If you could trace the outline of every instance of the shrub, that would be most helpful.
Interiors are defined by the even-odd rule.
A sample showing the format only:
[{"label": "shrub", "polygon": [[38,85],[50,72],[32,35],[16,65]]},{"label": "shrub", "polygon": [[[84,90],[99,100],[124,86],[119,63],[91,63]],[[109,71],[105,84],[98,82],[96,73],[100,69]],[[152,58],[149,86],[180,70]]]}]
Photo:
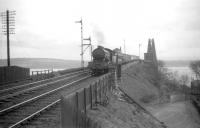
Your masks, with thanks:
[{"label": "shrub", "polygon": [[148,94],[150,95],[146,95],[141,98],[140,101],[144,103],[149,103],[155,99],[156,99],[156,95],[152,94]]}]

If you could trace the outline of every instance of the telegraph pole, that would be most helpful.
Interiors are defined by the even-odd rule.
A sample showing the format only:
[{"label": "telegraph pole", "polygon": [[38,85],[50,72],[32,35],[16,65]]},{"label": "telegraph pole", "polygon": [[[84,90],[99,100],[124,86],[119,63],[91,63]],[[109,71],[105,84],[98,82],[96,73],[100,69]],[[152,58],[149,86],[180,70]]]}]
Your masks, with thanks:
[{"label": "telegraph pole", "polygon": [[10,66],[10,34],[14,34],[14,30],[15,28],[11,26],[15,26],[14,23],[15,25],[15,21],[14,17],[15,18],[14,16],[16,15],[15,11],[11,11],[7,10],[6,12],[1,13],[2,21],[3,27],[2,25],[3,31],[3,32],[6,36],[7,34],[7,66]]},{"label": "telegraph pole", "polygon": [[7,63],[9,67],[10,65],[10,46],[9,33],[9,12],[7,9],[6,13],[7,19],[6,17],[7,27]]},{"label": "telegraph pole", "polygon": [[76,21],[75,23],[80,23],[81,25],[81,55],[80,53],[81,57],[81,65],[82,69],[84,66],[83,53],[83,24],[82,17],[80,21]]}]

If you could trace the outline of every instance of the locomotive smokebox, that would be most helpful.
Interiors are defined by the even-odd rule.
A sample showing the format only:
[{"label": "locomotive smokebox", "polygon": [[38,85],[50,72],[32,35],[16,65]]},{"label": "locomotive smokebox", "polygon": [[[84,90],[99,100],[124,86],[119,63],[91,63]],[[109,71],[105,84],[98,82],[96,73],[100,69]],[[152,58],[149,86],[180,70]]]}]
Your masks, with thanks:
[{"label": "locomotive smokebox", "polygon": [[98,46],[98,48],[93,51],[92,54],[92,55],[95,60],[101,60],[105,59],[107,61],[111,60],[110,59],[110,55],[109,51],[105,50],[102,46]]}]

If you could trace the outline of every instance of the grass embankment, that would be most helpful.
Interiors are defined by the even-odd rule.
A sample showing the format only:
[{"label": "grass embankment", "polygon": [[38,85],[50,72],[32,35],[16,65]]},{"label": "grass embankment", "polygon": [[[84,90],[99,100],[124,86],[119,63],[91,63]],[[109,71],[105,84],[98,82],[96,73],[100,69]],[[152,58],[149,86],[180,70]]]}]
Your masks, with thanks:
[{"label": "grass embankment", "polygon": [[146,113],[136,105],[131,104],[121,98],[118,97],[120,96],[115,95],[111,95],[109,99],[109,104],[106,106],[98,106],[98,108],[93,110],[91,110],[88,112],[89,118],[89,127],[87,128],[142,128],[146,127],[151,128],[164,128],[162,124],[153,118],[148,114]]},{"label": "grass embankment", "polygon": [[[121,87],[135,100],[141,103],[147,104],[153,101],[156,101],[162,97],[162,99],[166,99],[168,98],[164,98],[163,92],[159,83],[158,79],[158,75],[155,69],[152,65],[146,64],[137,64],[133,65],[124,71],[122,75]],[[161,101],[160,99],[159,101]]]}]

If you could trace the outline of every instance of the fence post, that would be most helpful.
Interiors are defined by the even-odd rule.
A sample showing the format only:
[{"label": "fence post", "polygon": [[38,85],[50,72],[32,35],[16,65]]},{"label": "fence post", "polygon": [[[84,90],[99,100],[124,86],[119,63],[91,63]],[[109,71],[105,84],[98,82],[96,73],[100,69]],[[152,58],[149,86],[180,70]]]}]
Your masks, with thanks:
[{"label": "fence post", "polygon": [[84,112],[86,115],[86,88],[84,88]]},{"label": "fence post", "polygon": [[97,107],[97,82],[95,82],[95,104]]},{"label": "fence post", "polygon": [[101,88],[102,80],[100,78],[99,85],[100,88],[99,93],[99,101],[101,104],[101,93],[102,89]]},{"label": "fence post", "polygon": [[93,106],[93,100],[92,102],[93,98],[92,87],[90,84],[90,98],[91,110]]},{"label": "fence post", "polygon": [[108,82],[108,78],[109,78],[107,74],[106,79],[105,90],[105,94],[107,97],[108,89],[108,85],[109,87]]},{"label": "fence post", "polygon": [[107,75],[105,78],[106,78],[105,81],[104,90],[105,88],[105,96],[107,94],[107,90],[108,84],[107,85],[108,79]]},{"label": "fence post", "polygon": [[79,121],[78,117],[79,119],[78,115],[79,117],[78,110],[79,106],[78,101],[78,92],[76,92],[76,128],[78,128],[79,123],[78,119]]},{"label": "fence post", "polygon": [[109,76],[107,74],[106,85],[106,95],[108,91],[108,89],[109,83],[108,85],[109,80]]},{"label": "fence post", "polygon": [[86,128],[86,88],[84,88],[84,115],[85,113],[84,118],[84,128]]},{"label": "fence post", "polygon": [[111,81],[110,77],[111,79],[110,75],[110,73],[108,77],[108,82],[107,91],[111,91],[109,90],[111,82],[109,81]]},{"label": "fence post", "polygon": [[102,91],[102,99],[104,102],[105,90],[105,77],[103,78]]},{"label": "fence post", "polygon": [[111,85],[111,90],[112,92],[115,87],[115,77],[116,69],[113,73],[112,71],[112,75],[111,78],[112,76]]}]

